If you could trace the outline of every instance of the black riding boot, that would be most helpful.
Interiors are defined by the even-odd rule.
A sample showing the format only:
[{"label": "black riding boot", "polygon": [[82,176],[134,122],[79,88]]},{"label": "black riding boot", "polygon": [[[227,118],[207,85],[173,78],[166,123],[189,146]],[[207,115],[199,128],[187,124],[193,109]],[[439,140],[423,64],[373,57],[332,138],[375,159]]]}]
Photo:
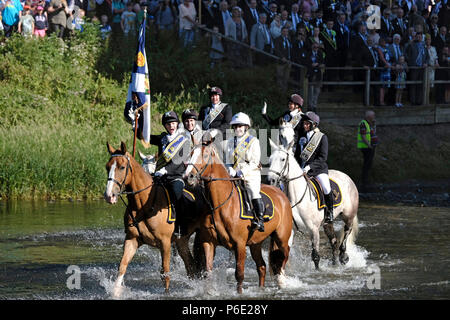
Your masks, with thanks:
[{"label": "black riding boot", "polygon": [[328,193],[330,194],[324,195],[326,207],[324,211],[325,217],[324,223],[332,223],[333,221],[333,196],[332,192]]},{"label": "black riding boot", "polygon": [[254,210],[254,219],[252,222],[252,228],[257,229],[261,232],[264,232],[264,222],[263,217],[265,209],[264,206],[263,200],[260,198],[256,199],[252,199],[252,202]]}]

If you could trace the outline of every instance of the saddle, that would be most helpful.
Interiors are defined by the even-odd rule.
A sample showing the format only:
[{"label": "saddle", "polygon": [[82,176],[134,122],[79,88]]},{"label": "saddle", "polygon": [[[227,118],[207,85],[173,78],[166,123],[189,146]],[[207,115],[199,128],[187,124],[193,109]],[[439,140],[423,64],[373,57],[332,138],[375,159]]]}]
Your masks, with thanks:
[{"label": "saddle", "polygon": [[[251,202],[246,191],[245,186],[243,181],[236,181],[236,187],[238,192],[240,205],[240,218],[244,220],[254,220],[253,210],[253,206]],[[265,222],[272,220],[274,216],[274,204],[272,199],[265,193],[261,189],[260,194],[263,201],[265,210],[263,217]]]},{"label": "saddle", "polygon": [[[324,198],[324,194],[321,186],[319,181],[314,177],[309,177],[309,181],[310,181],[312,185],[312,189],[317,199],[318,209],[319,210],[325,207],[326,206]],[[330,179],[331,192],[333,196],[333,207],[337,207],[341,204],[342,200],[342,193],[339,186],[335,181],[330,178],[329,181]]]},{"label": "saddle", "polygon": [[[183,200],[182,198],[183,204],[183,208],[187,208],[196,205],[196,199],[193,193],[185,189],[183,189]],[[168,213],[167,221],[169,224],[175,222],[176,220],[176,214],[172,209],[172,201],[170,198],[169,192],[165,186],[161,185],[163,187],[168,203],[169,215]],[[191,210],[184,210],[185,213],[187,213]]]}]

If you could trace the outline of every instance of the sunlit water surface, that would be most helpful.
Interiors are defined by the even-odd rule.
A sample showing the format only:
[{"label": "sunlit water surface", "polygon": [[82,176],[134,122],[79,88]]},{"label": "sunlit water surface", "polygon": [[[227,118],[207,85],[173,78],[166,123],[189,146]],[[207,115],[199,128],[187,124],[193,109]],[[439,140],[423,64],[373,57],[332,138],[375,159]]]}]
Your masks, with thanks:
[{"label": "sunlit water surface", "polygon": [[[316,271],[311,260],[309,237],[297,231],[286,271],[286,288],[279,289],[274,279],[268,274],[264,291],[257,287],[258,278],[254,263],[248,249],[243,295],[237,295],[234,274],[234,256],[221,246],[217,249],[211,281],[188,279],[181,258],[176,254],[172,256],[170,293],[165,295],[159,273],[161,260],[158,249],[141,246],[129,267],[125,279],[125,287],[121,299],[191,299],[196,300],[221,299],[268,299],[272,300],[317,299],[448,299],[450,295],[449,285],[450,239],[449,231],[450,208],[426,208],[362,203],[359,210],[360,230],[356,245],[348,248],[350,260],[346,266],[331,265],[329,244],[323,233],[321,240],[321,271]],[[76,299],[112,299],[112,291],[121,255],[124,237],[123,222],[124,207],[120,205],[112,206],[101,201],[95,202],[0,202],[0,299],[49,299],[53,300]],[[81,273],[79,289],[73,287],[73,268],[79,268]],[[337,231],[343,228],[339,220],[335,223]],[[267,250],[263,251],[267,263]]]}]

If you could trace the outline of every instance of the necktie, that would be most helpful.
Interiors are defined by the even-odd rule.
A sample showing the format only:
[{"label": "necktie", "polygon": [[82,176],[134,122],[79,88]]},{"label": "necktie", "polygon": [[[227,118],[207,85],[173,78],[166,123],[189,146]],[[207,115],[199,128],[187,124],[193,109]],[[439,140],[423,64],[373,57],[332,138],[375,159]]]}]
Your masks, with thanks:
[{"label": "necktie", "polygon": [[397,62],[400,55],[399,49],[398,45],[395,45],[396,58]]},{"label": "necktie", "polygon": [[252,9],[253,15],[256,21],[257,20],[258,22],[258,17],[255,9]]}]

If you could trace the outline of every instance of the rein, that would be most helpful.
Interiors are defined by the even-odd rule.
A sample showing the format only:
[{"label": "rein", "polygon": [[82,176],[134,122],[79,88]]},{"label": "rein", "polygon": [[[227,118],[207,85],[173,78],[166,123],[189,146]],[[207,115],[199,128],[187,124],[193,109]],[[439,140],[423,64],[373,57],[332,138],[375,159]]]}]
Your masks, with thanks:
[{"label": "rein", "polygon": [[[214,178],[210,176],[208,177],[203,177],[203,174],[206,170],[212,163],[212,156],[210,153],[207,164],[200,171],[196,166],[196,165],[192,163],[188,163],[187,166],[192,165],[198,173],[195,174],[195,178],[200,181],[203,181],[207,183],[211,183],[215,181],[230,181],[232,184],[232,189],[226,200],[219,205],[214,208],[211,202],[204,193],[205,188],[204,183],[200,184],[202,191],[203,198],[204,198],[210,208],[213,215],[214,211],[220,208],[226,204],[231,198],[234,192],[234,186],[233,182],[242,180],[242,178]],[[204,144],[197,144],[192,151],[196,148],[200,147]]]}]

